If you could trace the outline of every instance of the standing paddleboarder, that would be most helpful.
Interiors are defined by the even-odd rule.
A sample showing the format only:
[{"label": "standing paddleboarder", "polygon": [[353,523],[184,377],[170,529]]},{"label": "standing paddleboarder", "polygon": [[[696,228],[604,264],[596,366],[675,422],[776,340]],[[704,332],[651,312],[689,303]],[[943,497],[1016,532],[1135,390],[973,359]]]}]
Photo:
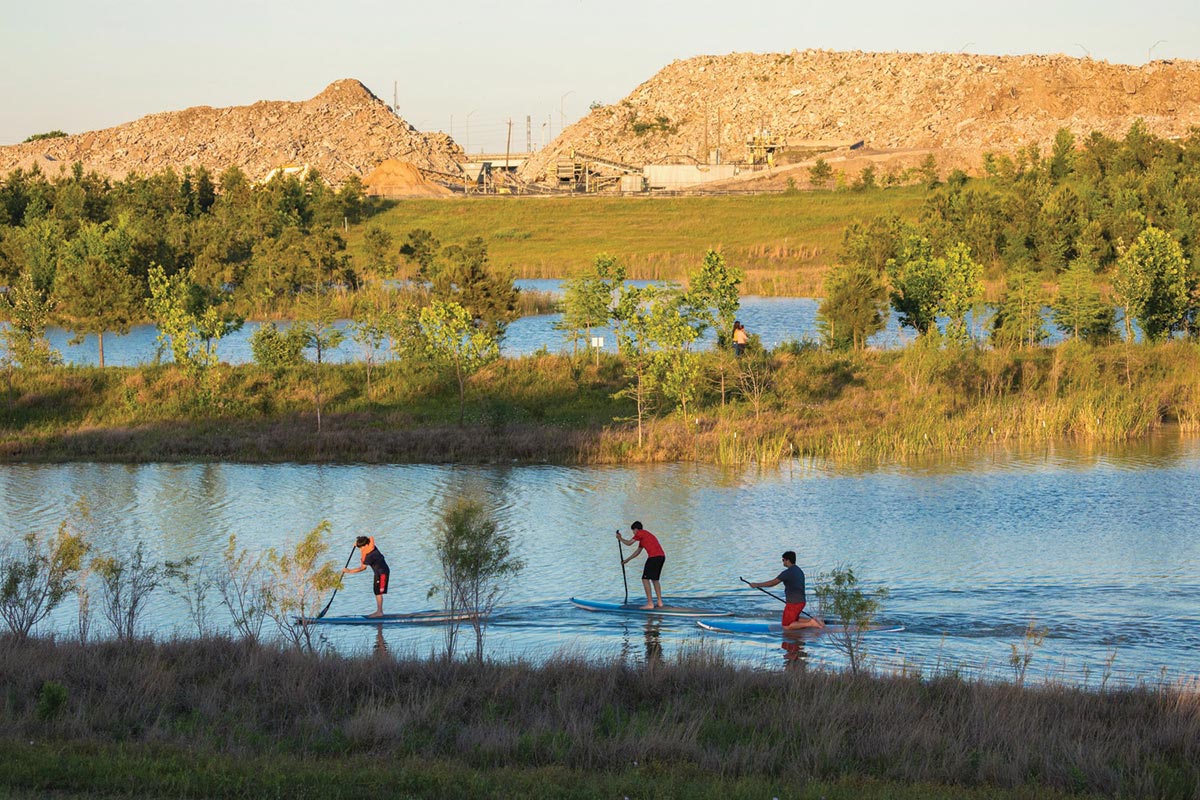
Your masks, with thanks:
[{"label": "standing paddleboarder", "polygon": [[760,589],[775,586],[781,583],[785,586],[785,605],[782,617],[782,625],[784,629],[799,629],[811,627],[824,628],[824,622],[803,613],[806,605],[805,576],[803,570],[796,565],[796,552],[787,551],[782,554],[783,570],[776,578],[762,582],[747,582],[749,586]]},{"label": "standing paddleboarder", "polygon": [[642,575],[642,581],[648,602],[639,608],[649,610],[656,607],[651,591],[652,587],[657,596],[657,607],[661,609],[664,605],[659,581],[665,560],[665,552],[658,540],[652,533],[644,529],[640,521],[636,521],[631,524],[631,538],[627,540],[617,530],[616,537],[624,544],[630,546],[637,544],[637,549],[621,563],[627,563],[641,554],[644,550],[647,556]]},{"label": "standing paddleboarder", "polygon": [[377,548],[373,537],[358,536],[355,545],[360,550],[361,558],[361,565],[356,568],[346,568],[342,570],[343,574],[359,573],[370,567],[374,572],[373,589],[377,604],[377,612],[366,616],[374,618],[383,616],[383,596],[387,593],[390,575],[390,569],[381,551]]}]

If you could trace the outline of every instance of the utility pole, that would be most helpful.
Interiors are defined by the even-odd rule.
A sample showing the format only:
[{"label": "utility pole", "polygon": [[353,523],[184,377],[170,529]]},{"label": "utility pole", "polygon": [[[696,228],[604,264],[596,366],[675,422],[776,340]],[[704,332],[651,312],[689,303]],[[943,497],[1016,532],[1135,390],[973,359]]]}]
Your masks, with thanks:
[{"label": "utility pole", "polygon": [[398,108],[398,81],[394,81],[393,102],[393,112],[399,117]]},{"label": "utility pole", "polygon": [[511,146],[512,121],[509,117],[507,124],[507,134],[505,158],[505,176],[507,180],[509,166],[509,159]]},{"label": "utility pole", "polygon": [[525,152],[528,153],[532,152],[532,134],[531,115],[526,115],[526,147]]}]

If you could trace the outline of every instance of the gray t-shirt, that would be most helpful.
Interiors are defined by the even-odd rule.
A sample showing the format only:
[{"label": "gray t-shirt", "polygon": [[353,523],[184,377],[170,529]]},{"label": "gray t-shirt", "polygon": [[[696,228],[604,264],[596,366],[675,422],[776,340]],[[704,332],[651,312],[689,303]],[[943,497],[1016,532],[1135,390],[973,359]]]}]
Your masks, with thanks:
[{"label": "gray t-shirt", "polygon": [[785,598],[788,603],[806,603],[805,582],[805,574],[797,565],[792,565],[781,572],[777,577],[785,587]]}]

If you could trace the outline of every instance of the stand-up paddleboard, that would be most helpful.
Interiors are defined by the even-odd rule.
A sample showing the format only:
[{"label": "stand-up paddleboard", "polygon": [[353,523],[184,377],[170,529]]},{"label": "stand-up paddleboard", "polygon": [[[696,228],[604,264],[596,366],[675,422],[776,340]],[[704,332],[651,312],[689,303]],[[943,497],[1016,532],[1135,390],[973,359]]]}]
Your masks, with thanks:
[{"label": "stand-up paddleboard", "polygon": [[730,616],[733,612],[669,605],[648,609],[641,608],[640,604],[632,603],[624,604],[575,598],[571,598],[570,602],[577,607],[589,611],[661,616],[698,617]]},{"label": "stand-up paddleboard", "polygon": [[424,611],[404,614],[386,614],[380,617],[358,616],[296,618],[296,622],[312,625],[319,624],[346,625],[364,625],[418,623],[437,623],[470,620],[473,615],[465,612],[452,613],[444,611]]},{"label": "stand-up paddleboard", "polygon": [[[824,628],[808,627],[797,629],[784,629],[781,622],[762,619],[741,619],[701,619],[696,622],[703,629],[720,633],[741,634],[802,635],[815,635],[825,633],[846,633],[847,627],[835,621],[828,622]],[[898,632],[904,630],[903,625],[893,625],[873,624],[861,629],[864,632]]]}]

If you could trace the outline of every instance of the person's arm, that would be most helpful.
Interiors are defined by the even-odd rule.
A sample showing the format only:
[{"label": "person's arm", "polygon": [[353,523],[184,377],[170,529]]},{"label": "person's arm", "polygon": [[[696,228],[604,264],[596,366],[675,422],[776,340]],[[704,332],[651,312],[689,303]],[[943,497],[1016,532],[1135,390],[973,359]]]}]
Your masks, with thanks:
[{"label": "person's arm", "polygon": [[[642,547],[639,543],[637,548],[628,558],[624,559],[622,563],[627,563],[635,558],[640,555],[643,551]],[[629,543],[632,544],[632,542]]]},{"label": "person's arm", "polygon": [[344,568],[342,571],[343,574],[350,574],[362,572],[367,568],[365,564],[355,568]]},{"label": "person's arm", "polygon": [[766,588],[775,586],[781,583],[780,579],[777,577],[768,581],[762,582],[751,582],[749,585],[754,588]]},{"label": "person's arm", "polygon": [[621,536],[620,532],[616,530],[616,538],[626,546],[631,546],[635,544],[635,540],[633,538],[627,539]]}]

